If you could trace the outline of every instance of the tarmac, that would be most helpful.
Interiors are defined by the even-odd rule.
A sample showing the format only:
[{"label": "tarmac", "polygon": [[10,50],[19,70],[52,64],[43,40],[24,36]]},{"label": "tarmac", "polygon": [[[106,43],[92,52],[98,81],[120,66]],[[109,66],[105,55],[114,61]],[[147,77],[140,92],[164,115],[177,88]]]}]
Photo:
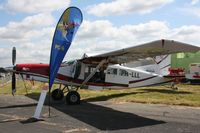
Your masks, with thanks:
[{"label": "tarmac", "polygon": [[48,107],[47,105],[44,106],[41,117],[42,121],[33,122],[28,119],[33,116],[37,103],[37,101],[29,96],[18,95],[14,96],[8,95],[0,95],[0,132],[5,133],[15,132],[16,133],[58,133],[86,133],[88,132],[95,133],[139,133],[200,133],[200,108],[177,106],[162,105],[150,104],[128,103],[114,103],[110,101],[88,102],[82,101],[80,105],[75,105],[73,106],[67,105],[63,102],[51,102],[51,115],[49,118]]}]

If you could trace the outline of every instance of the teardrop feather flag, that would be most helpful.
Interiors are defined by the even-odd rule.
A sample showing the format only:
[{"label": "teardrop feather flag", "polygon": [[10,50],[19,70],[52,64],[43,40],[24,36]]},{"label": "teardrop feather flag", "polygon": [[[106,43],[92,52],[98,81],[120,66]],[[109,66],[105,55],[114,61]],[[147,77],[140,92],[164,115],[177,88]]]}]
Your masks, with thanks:
[{"label": "teardrop feather flag", "polygon": [[49,81],[49,89],[51,89],[60,66],[66,53],[68,50],[75,35],[82,22],[83,19],[81,10],[76,7],[68,7],[63,13],[59,21],[58,22],[55,30],[51,48],[50,60]]}]

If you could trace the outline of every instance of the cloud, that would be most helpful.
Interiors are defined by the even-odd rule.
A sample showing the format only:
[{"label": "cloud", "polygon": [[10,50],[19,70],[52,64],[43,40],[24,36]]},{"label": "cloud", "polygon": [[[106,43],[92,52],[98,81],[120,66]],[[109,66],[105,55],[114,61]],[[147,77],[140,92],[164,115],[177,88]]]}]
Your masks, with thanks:
[{"label": "cloud", "polygon": [[196,45],[200,47],[199,43],[200,41],[200,37],[199,39],[200,33],[200,26],[198,25],[184,25],[186,26],[182,26],[178,28],[175,28],[171,30],[171,35],[169,36],[173,39],[179,40],[185,42],[190,43]]},{"label": "cloud", "polygon": [[[50,49],[52,41],[51,38],[38,38],[42,40],[36,42],[26,41],[25,42],[23,41],[15,43],[11,43],[10,45],[6,46],[0,48],[1,55],[0,58],[1,62],[0,63],[0,67],[5,66],[11,66],[11,55],[12,47],[15,46],[17,50],[17,59],[16,63],[48,63],[49,61]],[[2,43],[1,40],[0,43]],[[9,43],[9,41],[6,42]]]},{"label": "cloud", "polygon": [[6,48],[8,49],[4,48],[0,48],[0,52],[1,54],[0,59],[1,63],[0,61],[0,67],[5,66],[11,66],[11,49]]},{"label": "cloud", "polygon": [[[151,21],[144,23],[124,25],[122,26],[116,26],[108,20],[98,20],[96,21],[84,21],[76,35],[74,40],[66,56],[65,60],[76,59],[81,58],[84,53],[95,54],[99,54],[137,45],[151,41],[161,39],[171,39],[197,45],[200,41],[200,26],[196,25],[185,25],[180,27],[172,28],[168,22],[162,21],[151,20]],[[47,27],[39,29],[30,30],[29,32],[25,32],[28,40],[18,39],[17,41],[18,45],[16,45],[17,49],[17,63],[41,63],[39,62],[48,63],[49,61],[49,57],[52,38],[54,28],[48,25]],[[11,61],[11,47],[8,51],[8,46],[6,47],[0,48],[0,52],[4,51],[2,56],[0,57],[1,61],[0,65],[9,66]],[[9,40],[3,40],[10,44],[12,42]],[[5,42],[0,41],[3,45]],[[12,39],[16,41],[15,37]]]},{"label": "cloud", "polygon": [[15,12],[32,13],[37,13],[46,12],[50,12],[61,9],[68,7],[70,3],[70,0],[58,0],[60,1],[54,0],[6,0],[8,1],[4,4],[0,6],[1,7],[6,10],[10,12]]},{"label": "cloud", "polygon": [[89,21],[84,21],[81,27],[80,32],[78,35],[79,35],[80,39],[89,39],[87,38],[94,39],[100,37],[103,35],[105,37],[110,37],[119,36],[116,34],[119,34],[116,27],[114,27],[110,21],[106,20],[98,20],[96,21],[91,22]]},{"label": "cloud", "polygon": [[[51,26],[55,21],[55,20],[51,14],[47,13],[41,13],[36,15],[30,16],[29,16],[25,18],[20,22],[9,22],[6,26],[2,27],[0,27],[0,37],[1,39],[12,40],[29,40],[34,37],[41,36],[42,33],[45,33],[46,35],[45,28],[46,27]],[[47,28],[46,30],[48,30]]]},{"label": "cloud", "polygon": [[198,0],[192,0],[191,3],[191,5],[195,5],[200,1]]},{"label": "cloud", "polygon": [[165,22],[153,20],[148,22],[149,23],[142,23],[135,25],[125,25],[118,27],[114,26],[110,21],[106,20],[97,20],[97,21],[90,22],[92,21],[84,21],[83,25],[81,26],[80,30],[77,35],[77,39],[86,41],[91,40],[98,40],[96,41],[108,40],[125,41],[130,41],[143,37],[143,41],[144,39],[145,38],[150,38],[155,36],[156,37],[160,37],[164,34],[165,34],[169,31],[168,24]]},{"label": "cloud", "polygon": [[107,20],[100,20],[98,21],[85,21],[78,32],[78,33],[67,55],[66,59],[70,59],[79,58],[85,53],[88,53],[93,55],[95,54],[99,54],[112,51],[145,43],[151,41],[161,39],[172,39],[178,41],[182,41],[190,44],[197,45],[199,41],[200,43],[200,38],[197,36],[200,36],[200,26],[196,25],[187,25],[175,28],[172,28],[168,22],[162,21],[151,20],[151,21],[145,23],[141,23],[133,25],[126,25],[117,27]]},{"label": "cloud", "polygon": [[200,17],[199,11],[200,13],[200,8],[198,7],[190,7],[188,8],[184,8],[182,9],[183,11],[195,16]]},{"label": "cloud", "polygon": [[96,5],[89,6],[87,9],[87,11],[90,15],[91,14],[98,16],[102,16],[117,15],[126,14],[137,13],[144,14],[149,13],[169,3],[173,2],[173,0],[150,0],[152,1],[146,0],[135,1],[127,0],[113,0],[115,1],[105,3],[101,3]]},{"label": "cloud", "polygon": [[183,7],[179,8],[179,10],[190,15],[197,16],[195,17],[200,17],[199,11],[200,13],[200,7],[198,6],[199,4],[199,0],[191,0],[190,3],[186,3]]},{"label": "cloud", "polygon": [[12,13],[28,13],[35,14],[26,17],[20,21],[11,21],[7,24],[3,26],[0,26],[0,44],[4,44],[0,48],[0,52],[2,53],[0,57],[1,63],[0,61],[0,66],[9,66],[11,58],[11,50],[14,45],[17,49],[17,63],[22,63],[27,62],[31,63],[36,62],[34,63],[40,62],[49,63],[49,56],[53,35],[55,28],[55,18],[53,17],[51,12],[57,10],[65,8],[69,6],[71,0],[58,0],[60,1],[50,0],[41,1],[39,0],[7,0],[4,4],[0,4],[0,10],[4,10],[8,11]]},{"label": "cloud", "polygon": [[3,10],[4,9],[3,5],[0,5],[0,10]]},{"label": "cloud", "polygon": [[[4,27],[0,27],[0,43],[2,44],[0,50],[3,51],[0,58],[1,60],[0,66],[9,66],[11,61],[11,49],[14,45],[17,49],[17,63],[22,63],[27,62],[31,63],[33,62],[38,63],[43,62],[47,63],[49,59],[48,54],[49,56],[50,47],[55,27],[53,27],[55,20],[53,16],[49,13],[41,13],[36,15],[25,17],[22,21],[18,22],[10,22],[6,25]],[[7,48],[9,47],[10,49]]]}]

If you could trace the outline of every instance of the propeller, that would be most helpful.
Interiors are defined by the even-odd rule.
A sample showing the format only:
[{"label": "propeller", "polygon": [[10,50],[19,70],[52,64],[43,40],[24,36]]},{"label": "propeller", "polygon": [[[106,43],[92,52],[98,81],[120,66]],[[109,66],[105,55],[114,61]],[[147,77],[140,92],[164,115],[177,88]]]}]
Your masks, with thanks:
[{"label": "propeller", "polygon": [[12,80],[12,95],[14,95],[16,91],[16,78],[15,74],[16,66],[15,68],[16,58],[16,49],[17,48],[13,47],[12,52],[12,63],[13,67]]},{"label": "propeller", "polygon": [[15,65],[16,61],[16,49],[17,48],[13,47],[12,52],[12,61],[13,67]]}]

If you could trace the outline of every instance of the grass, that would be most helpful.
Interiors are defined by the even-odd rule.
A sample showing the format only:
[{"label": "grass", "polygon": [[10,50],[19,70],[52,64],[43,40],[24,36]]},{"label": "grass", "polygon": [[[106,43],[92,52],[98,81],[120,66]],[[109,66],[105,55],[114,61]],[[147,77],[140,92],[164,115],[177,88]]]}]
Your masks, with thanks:
[{"label": "grass", "polygon": [[200,86],[196,85],[179,85],[178,84],[179,90],[176,91],[169,88],[165,86],[144,87],[127,89],[119,90],[104,90],[100,91],[97,93],[96,91],[82,90],[80,92],[85,100],[88,101],[99,101],[110,100],[114,102],[129,102],[148,103],[159,104],[178,105],[192,106],[196,106],[200,107]]},{"label": "grass", "polygon": [[[99,90],[101,91],[93,90],[79,90],[82,100],[89,101],[105,101],[109,100],[115,102],[133,102],[144,103],[161,104],[176,105],[180,105],[191,106],[200,107],[200,86],[198,85],[185,85],[181,84],[177,86],[179,89],[175,91],[175,90],[170,89],[169,86],[158,86],[134,88],[115,90]],[[28,94],[39,95],[44,84],[44,83],[35,82],[33,86],[30,82],[26,81],[26,90],[25,88],[22,81],[17,81],[17,94],[20,95]],[[0,87],[0,94],[11,94],[11,87],[10,83]],[[57,88],[59,86],[55,85],[54,84],[53,88]]]}]

